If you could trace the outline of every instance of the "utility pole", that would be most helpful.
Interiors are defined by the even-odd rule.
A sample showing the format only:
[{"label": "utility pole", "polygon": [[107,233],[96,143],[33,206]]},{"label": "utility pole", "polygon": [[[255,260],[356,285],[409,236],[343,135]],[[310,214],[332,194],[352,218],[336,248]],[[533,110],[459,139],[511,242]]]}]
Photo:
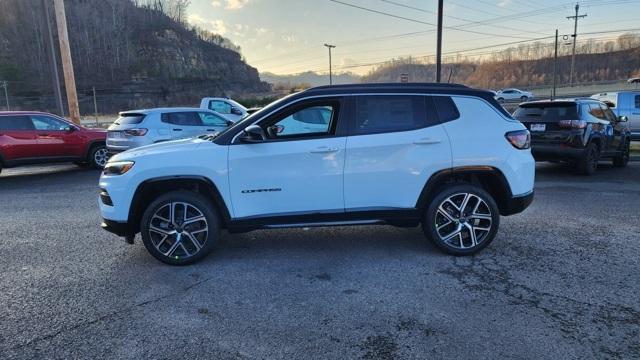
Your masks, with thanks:
[{"label": "utility pole", "polygon": [[1,85],[4,89],[6,103],[6,107],[7,111],[10,111],[9,101],[7,88],[8,84],[8,82],[6,81],[0,81],[0,87]]},{"label": "utility pole", "polygon": [[332,49],[336,47],[335,45],[327,44],[325,42],[324,46],[328,48],[329,54],[329,75],[330,85],[332,85]]},{"label": "utility pole", "polygon": [[574,76],[575,60],[575,56],[577,37],[577,30],[578,20],[587,16],[588,14],[578,15],[579,11],[579,3],[576,3],[575,8],[575,16],[567,16],[567,19],[574,19],[574,32],[572,36],[573,37],[573,41],[572,58],[571,63],[570,78],[569,80],[571,88],[573,86]]},{"label": "utility pole", "polygon": [[63,0],[54,0],[55,13],[59,39],[61,56],[64,75],[70,117],[73,122],[80,125],[80,117],[75,80],[68,35],[65,10]]},{"label": "utility pole", "polygon": [[441,65],[442,57],[441,59],[442,53],[442,31],[443,9],[443,0],[438,0],[438,11],[437,34],[437,43],[436,66],[436,82],[439,83],[441,82]]},{"label": "utility pole", "polygon": [[59,115],[64,117],[64,109],[60,89],[60,83],[55,49],[53,36],[50,18],[50,14],[48,5],[49,1],[45,0],[42,0],[43,7],[45,16],[48,34],[50,51],[50,59],[51,71],[54,94],[56,100],[56,104],[58,108]]},{"label": "utility pole", "polygon": [[558,51],[558,29],[556,29],[555,34],[555,45],[554,58],[553,79],[553,85],[552,96],[551,100],[555,100],[556,96],[557,78],[557,71]]}]

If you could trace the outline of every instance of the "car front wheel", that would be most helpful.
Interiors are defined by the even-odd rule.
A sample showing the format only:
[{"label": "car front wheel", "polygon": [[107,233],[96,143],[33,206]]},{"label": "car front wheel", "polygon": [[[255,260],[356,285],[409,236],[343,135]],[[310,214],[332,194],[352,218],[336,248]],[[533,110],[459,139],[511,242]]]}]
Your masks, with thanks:
[{"label": "car front wheel", "polygon": [[446,253],[454,255],[473,255],[488,245],[495,237],[498,229],[500,218],[498,207],[491,195],[481,188],[470,184],[448,186],[441,189],[429,206],[423,218],[423,230],[426,236],[433,244]]},{"label": "car front wheel", "polygon": [[165,263],[173,265],[185,265],[193,263],[201,259],[214,249],[219,240],[219,222],[217,213],[213,205],[199,194],[186,191],[176,191],[161,196],[150,204],[142,217],[141,226],[141,233],[144,246],[155,258]]}]

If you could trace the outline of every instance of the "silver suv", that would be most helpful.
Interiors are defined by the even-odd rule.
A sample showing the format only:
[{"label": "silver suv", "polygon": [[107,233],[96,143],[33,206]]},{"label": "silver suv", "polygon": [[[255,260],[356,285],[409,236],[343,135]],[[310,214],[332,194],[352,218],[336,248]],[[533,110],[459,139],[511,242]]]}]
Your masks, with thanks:
[{"label": "silver suv", "polygon": [[213,111],[197,108],[156,108],[121,112],[118,119],[108,128],[106,144],[109,153],[113,154],[145,145],[182,138],[188,138],[200,135],[222,131],[234,123]]}]

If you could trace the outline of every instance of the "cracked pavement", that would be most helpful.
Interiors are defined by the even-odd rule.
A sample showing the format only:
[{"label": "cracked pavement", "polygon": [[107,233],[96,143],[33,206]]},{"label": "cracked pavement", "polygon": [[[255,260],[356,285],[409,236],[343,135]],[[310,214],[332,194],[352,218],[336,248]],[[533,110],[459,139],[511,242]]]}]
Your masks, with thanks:
[{"label": "cracked pavement", "polygon": [[426,242],[420,229],[403,229],[383,226],[272,230],[225,236],[225,246],[199,263],[185,268],[165,266],[148,255],[138,238],[133,247],[99,228],[99,212],[96,206],[98,173],[64,165],[7,169],[0,176],[0,246],[3,256],[0,280],[0,357],[4,359],[61,358],[145,358],[260,359],[321,358],[404,359],[449,358],[621,359],[640,358],[640,216],[640,162],[621,170],[604,164],[593,177],[577,176],[558,164],[537,164],[536,200],[525,213],[502,219],[499,234],[491,245],[475,257],[457,258],[445,255]]}]

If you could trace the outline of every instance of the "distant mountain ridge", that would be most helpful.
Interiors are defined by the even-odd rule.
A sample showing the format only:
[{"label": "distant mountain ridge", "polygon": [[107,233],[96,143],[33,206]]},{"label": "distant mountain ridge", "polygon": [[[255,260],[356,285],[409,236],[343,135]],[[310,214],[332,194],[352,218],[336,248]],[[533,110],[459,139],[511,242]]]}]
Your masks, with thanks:
[{"label": "distant mountain ridge", "polygon": [[[329,78],[328,74],[320,74],[310,71],[288,75],[279,75],[268,72],[260,73],[261,80],[273,85],[276,86],[280,85],[284,87],[294,87],[298,85],[305,84],[313,87],[317,86],[326,85],[329,83]],[[352,73],[341,73],[337,74],[333,74],[333,84],[342,84],[359,83],[361,80],[360,76]]]}]

